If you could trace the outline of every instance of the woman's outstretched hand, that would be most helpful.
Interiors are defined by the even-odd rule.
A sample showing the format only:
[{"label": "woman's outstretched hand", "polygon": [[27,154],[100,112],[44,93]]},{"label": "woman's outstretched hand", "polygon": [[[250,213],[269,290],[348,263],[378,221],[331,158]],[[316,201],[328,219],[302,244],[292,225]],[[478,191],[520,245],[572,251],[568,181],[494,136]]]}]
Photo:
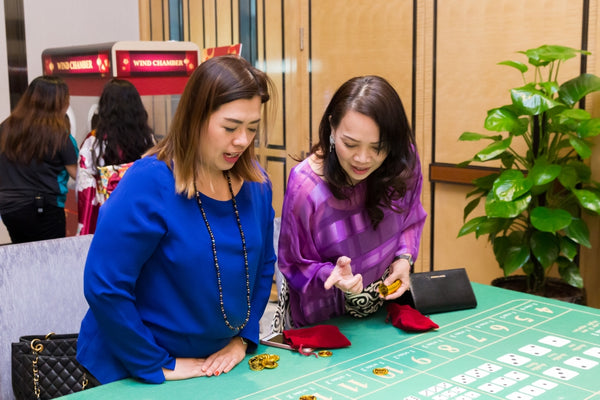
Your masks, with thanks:
[{"label": "woman's outstretched hand", "polygon": [[331,287],[335,286],[344,292],[348,292],[356,294],[362,292],[363,288],[362,275],[360,274],[353,275],[351,265],[351,258],[344,256],[338,258],[336,265],[328,278],[324,284],[325,289],[329,290]]}]

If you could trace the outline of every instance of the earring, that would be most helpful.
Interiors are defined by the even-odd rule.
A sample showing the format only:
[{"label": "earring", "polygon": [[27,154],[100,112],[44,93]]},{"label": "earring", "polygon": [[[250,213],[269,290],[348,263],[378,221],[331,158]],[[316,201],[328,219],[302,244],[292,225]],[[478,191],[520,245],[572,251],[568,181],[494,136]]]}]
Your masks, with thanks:
[{"label": "earring", "polygon": [[329,140],[330,144],[329,148],[330,152],[333,152],[335,148],[335,141],[333,135],[330,135],[330,139]]}]

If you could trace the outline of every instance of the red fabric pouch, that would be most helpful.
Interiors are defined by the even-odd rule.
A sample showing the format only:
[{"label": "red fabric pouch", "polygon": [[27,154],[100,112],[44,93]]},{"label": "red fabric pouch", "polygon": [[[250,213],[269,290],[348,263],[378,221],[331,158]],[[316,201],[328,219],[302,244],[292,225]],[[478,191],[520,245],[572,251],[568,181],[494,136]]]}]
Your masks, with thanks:
[{"label": "red fabric pouch", "polygon": [[408,332],[423,332],[439,328],[439,326],[430,319],[422,314],[417,310],[408,305],[401,305],[396,303],[390,302],[387,306],[388,315],[387,316],[386,322],[390,322],[396,327]]},{"label": "red fabric pouch", "polygon": [[318,348],[331,349],[351,346],[351,342],[342,334],[337,326],[331,325],[317,325],[312,327],[296,329],[284,330],[283,333],[287,341],[294,349],[298,350],[301,354],[308,355],[315,354],[306,352],[302,349],[309,348],[314,349]]}]

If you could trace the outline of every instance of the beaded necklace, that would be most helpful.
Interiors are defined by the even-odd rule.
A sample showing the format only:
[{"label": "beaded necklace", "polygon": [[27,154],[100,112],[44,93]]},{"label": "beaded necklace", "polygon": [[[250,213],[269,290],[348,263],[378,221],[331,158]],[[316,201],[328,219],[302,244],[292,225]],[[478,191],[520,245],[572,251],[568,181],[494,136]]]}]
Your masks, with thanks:
[{"label": "beaded necklace", "polygon": [[209,234],[211,241],[214,263],[216,271],[220,306],[225,323],[230,329],[235,331],[243,329],[249,321],[251,309],[250,290],[249,268],[245,237],[241,223],[240,217],[232,187],[231,179],[228,171],[223,173],[227,180],[230,193],[232,197],[232,202],[237,224],[240,232],[245,266],[247,298],[247,313],[244,322],[239,326],[232,326],[229,321],[225,309],[223,299],[223,293],[220,269],[217,256],[216,245],[215,239],[202,204],[201,198],[194,181],[194,188],[196,195],[196,199]]}]

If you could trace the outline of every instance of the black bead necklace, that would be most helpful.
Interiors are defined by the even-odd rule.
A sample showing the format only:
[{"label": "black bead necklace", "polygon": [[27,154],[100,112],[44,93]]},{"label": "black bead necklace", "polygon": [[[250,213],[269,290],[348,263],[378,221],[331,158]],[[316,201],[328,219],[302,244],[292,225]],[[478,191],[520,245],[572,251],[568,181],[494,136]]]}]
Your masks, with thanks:
[{"label": "black bead necklace", "polygon": [[228,170],[223,173],[227,180],[230,193],[232,197],[233,208],[240,233],[242,245],[245,266],[247,299],[247,313],[244,322],[239,326],[232,326],[229,321],[224,307],[223,294],[220,269],[217,256],[216,245],[215,239],[202,204],[201,198],[194,181],[194,188],[196,195],[196,199],[209,234],[211,241],[214,263],[216,271],[220,306],[225,323],[230,329],[235,331],[243,329],[249,321],[251,311],[250,288],[249,268],[245,237],[241,223],[240,217],[232,187],[231,179]]}]

